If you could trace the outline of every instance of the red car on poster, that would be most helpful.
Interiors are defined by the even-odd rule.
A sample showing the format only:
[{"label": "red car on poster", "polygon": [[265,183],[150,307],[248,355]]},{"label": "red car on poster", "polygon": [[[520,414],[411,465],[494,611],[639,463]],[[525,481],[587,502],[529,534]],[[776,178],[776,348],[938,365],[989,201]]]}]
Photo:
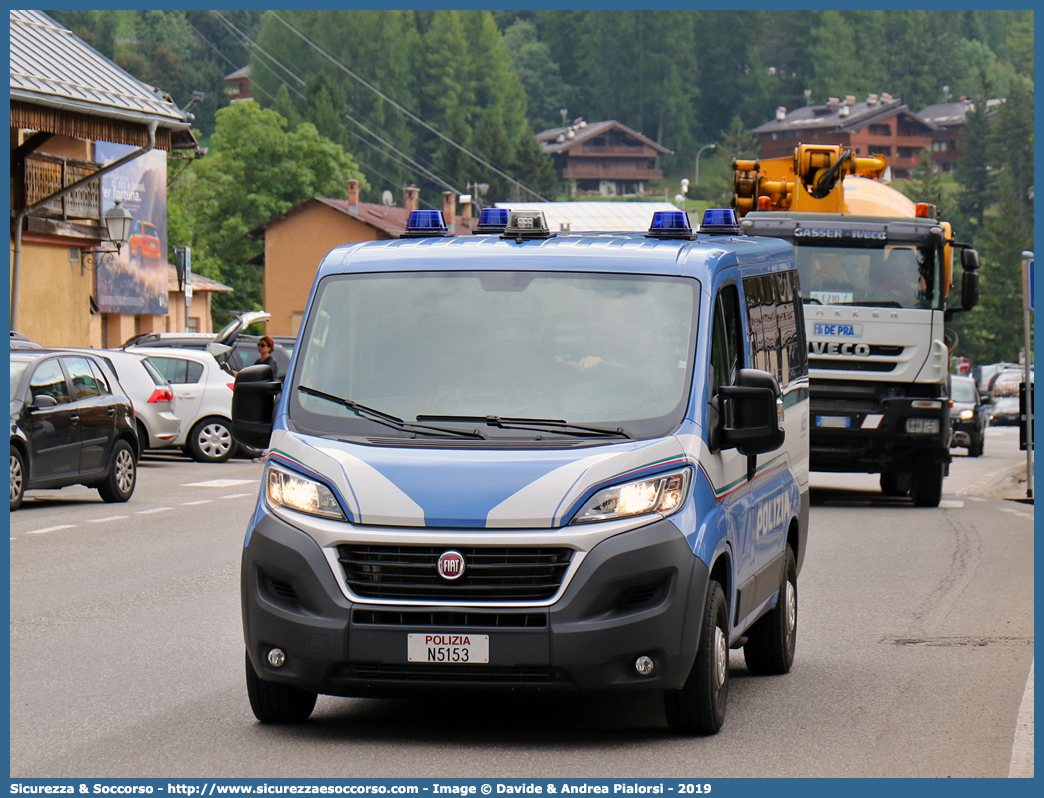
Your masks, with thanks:
[{"label": "red car on poster", "polygon": [[132,232],[129,240],[131,256],[140,260],[144,258],[157,259],[161,257],[161,246],[156,227],[148,222],[135,220],[133,225]]}]

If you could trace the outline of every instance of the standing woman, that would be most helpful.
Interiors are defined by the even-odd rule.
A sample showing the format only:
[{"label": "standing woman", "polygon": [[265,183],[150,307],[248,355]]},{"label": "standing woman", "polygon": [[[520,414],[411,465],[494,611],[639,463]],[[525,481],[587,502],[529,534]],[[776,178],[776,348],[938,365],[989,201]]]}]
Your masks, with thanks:
[{"label": "standing woman", "polygon": [[273,357],[274,341],[272,337],[268,335],[263,335],[258,342],[259,358],[255,360],[254,365],[262,364],[271,366],[273,370],[273,375],[277,380],[280,376],[280,369],[278,361]]}]

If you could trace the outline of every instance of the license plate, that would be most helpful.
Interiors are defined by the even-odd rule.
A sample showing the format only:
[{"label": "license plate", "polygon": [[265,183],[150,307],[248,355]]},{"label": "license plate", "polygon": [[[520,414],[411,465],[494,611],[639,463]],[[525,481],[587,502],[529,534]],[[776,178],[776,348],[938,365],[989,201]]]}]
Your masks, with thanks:
[{"label": "license plate", "polygon": [[408,635],[408,661],[430,663],[489,663],[489,635],[434,633],[415,633]]},{"label": "license plate", "polygon": [[851,418],[846,416],[845,417],[831,416],[816,416],[816,424],[818,427],[833,428],[849,428],[851,425]]}]

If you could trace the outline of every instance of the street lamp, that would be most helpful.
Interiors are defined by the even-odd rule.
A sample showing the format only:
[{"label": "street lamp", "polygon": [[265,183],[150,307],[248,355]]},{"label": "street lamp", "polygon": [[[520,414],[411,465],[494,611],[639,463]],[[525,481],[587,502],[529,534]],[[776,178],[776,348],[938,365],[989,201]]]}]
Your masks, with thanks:
[{"label": "street lamp", "polygon": [[703,146],[697,153],[695,160],[695,170],[694,185],[699,185],[699,162],[700,156],[704,150],[716,148],[716,144],[709,144]]},{"label": "street lamp", "polygon": [[[117,254],[127,242],[130,237],[133,220],[129,211],[121,205],[121,201],[117,200],[112,208],[105,213],[103,218],[106,226],[106,232],[110,244],[115,245],[116,249],[103,249],[84,250],[81,254],[81,276],[88,267],[92,269],[97,265],[98,255],[103,256],[106,263],[112,262],[112,255]],[[89,259],[91,266],[87,265]]]}]

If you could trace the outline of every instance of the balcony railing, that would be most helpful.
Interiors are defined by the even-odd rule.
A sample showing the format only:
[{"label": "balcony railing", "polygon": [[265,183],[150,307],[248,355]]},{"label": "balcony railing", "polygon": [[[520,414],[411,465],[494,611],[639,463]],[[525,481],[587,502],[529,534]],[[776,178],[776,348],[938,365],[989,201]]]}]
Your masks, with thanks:
[{"label": "balcony railing", "polygon": [[[32,154],[26,158],[24,176],[24,206],[30,206],[67,186],[95,173],[101,168],[100,164],[41,154]],[[46,203],[32,215],[71,220],[84,220],[101,221],[101,186],[97,180],[84,185],[61,198]]]}]

